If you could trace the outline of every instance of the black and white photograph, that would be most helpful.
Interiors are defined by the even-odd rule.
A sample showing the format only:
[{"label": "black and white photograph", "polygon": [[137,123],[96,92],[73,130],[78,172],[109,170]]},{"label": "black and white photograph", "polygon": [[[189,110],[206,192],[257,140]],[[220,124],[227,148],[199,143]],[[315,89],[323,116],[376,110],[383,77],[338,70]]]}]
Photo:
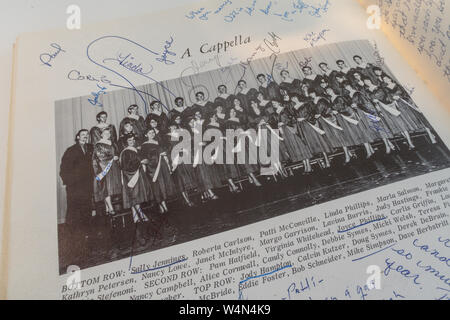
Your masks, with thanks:
[{"label": "black and white photograph", "polygon": [[[149,83],[142,86],[111,91],[102,89],[102,79],[97,79],[98,92],[88,92],[83,96],[55,102],[56,139],[57,205],[59,272],[64,275],[73,264],[84,269],[214,235],[340,198],[450,167],[450,152],[424,114],[427,107],[414,102],[414,88],[400,82],[390,70],[377,46],[366,40],[357,40],[274,54],[265,58],[244,61],[217,56],[207,61],[195,61],[175,79]],[[211,140],[198,141],[192,137],[209,130],[221,133],[221,141],[233,147],[210,148]],[[228,130],[256,131],[258,139],[227,139]],[[272,162],[268,164],[260,159],[258,152],[263,147],[271,151]],[[178,137],[187,135],[191,138],[187,148],[177,149]],[[205,72],[199,68],[203,64],[215,69]],[[72,70],[70,77],[81,76],[77,70]],[[276,156],[269,146],[276,145]],[[216,161],[225,158],[236,161]],[[213,153],[203,152],[213,148]]]}]

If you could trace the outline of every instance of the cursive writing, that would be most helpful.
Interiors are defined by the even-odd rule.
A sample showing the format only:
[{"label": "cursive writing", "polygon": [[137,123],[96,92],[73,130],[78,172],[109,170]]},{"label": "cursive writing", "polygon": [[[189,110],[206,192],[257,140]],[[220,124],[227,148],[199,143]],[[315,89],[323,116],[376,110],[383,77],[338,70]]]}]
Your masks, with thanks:
[{"label": "cursive writing", "polygon": [[168,59],[168,56],[176,56],[176,53],[173,52],[169,50],[171,47],[174,41],[173,37],[171,36],[170,35],[170,39],[165,41],[165,43],[163,52],[160,57],[156,58],[156,60],[163,63],[167,65],[173,65],[175,62]]},{"label": "cursive writing", "polygon": [[[107,87],[103,87],[98,84],[97,83],[97,88],[100,89],[96,92],[93,92],[91,93],[93,97],[94,98],[89,98],[88,100],[92,105],[101,107],[104,105],[98,101],[101,95],[106,94]],[[108,169],[109,171],[109,168]]]},{"label": "cursive writing", "polygon": [[52,64],[50,64],[61,52],[63,53],[67,52],[66,51],[62,49],[60,45],[55,43],[51,43],[50,46],[55,49],[56,49],[56,51],[52,53],[42,53],[40,56],[40,60],[44,66],[52,67]]}]

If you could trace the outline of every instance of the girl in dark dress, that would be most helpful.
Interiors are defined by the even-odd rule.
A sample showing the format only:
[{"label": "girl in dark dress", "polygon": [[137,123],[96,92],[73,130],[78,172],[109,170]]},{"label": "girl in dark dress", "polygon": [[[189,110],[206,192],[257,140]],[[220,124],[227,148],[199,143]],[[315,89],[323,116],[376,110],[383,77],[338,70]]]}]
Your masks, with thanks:
[{"label": "girl in dark dress", "polygon": [[239,118],[240,122],[241,125],[243,130],[246,130],[248,126],[248,117],[247,110],[243,108],[242,103],[241,105],[241,100],[236,97],[233,101],[233,108],[237,118]]},{"label": "girl in dark dress", "polygon": [[350,80],[352,84],[352,85],[356,91],[360,92],[365,94],[366,87],[364,82],[363,79],[362,74],[358,72],[354,72]]},{"label": "girl in dark dress", "polygon": [[[366,91],[370,99],[376,106],[378,111],[384,118],[390,130],[394,135],[398,134],[402,134],[406,139],[410,149],[414,148],[409,132],[410,126],[405,118],[395,104],[390,102],[387,94],[383,88],[375,86],[369,78],[363,78],[367,88]],[[394,149],[392,144],[389,149]]]},{"label": "girl in dark dress", "polygon": [[159,206],[160,213],[164,213],[168,212],[166,201],[169,197],[176,195],[176,187],[172,180],[171,171],[171,166],[165,145],[163,143],[163,138],[157,133],[155,129],[151,128],[146,133],[147,140],[143,143],[139,154],[146,168],[146,173],[150,182],[150,191],[149,198],[155,201]]},{"label": "girl in dark dress", "polygon": [[[189,207],[193,207],[194,205],[190,199],[188,192],[196,188],[197,188],[197,183],[194,170],[191,163],[191,158],[190,149],[186,150],[184,149],[175,154],[175,148],[177,144],[181,143],[181,136],[184,142],[185,137],[183,133],[189,134],[190,139],[190,135],[187,130],[182,128],[174,121],[169,124],[169,143],[170,147],[168,151],[170,155],[172,166],[173,178],[178,190],[182,195],[185,202]],[[185,161],[186,157],[189,161]]]},{"label": "girl in dark dress", "polygon": [[251,88],[247,88],[247,84],[245,80],[240,80],[238,83],[238,92],[236,96],[241,102],[241,104],[246,111],[248,111],[250,106],[250,101],[251,99],[255,99],[258,93],[257,89]]},{"label": "girl in dark dress", "polygon": [[355,89],[349,82],[345,82],[345,87],[348,93],[348,99],[350,100],[351,106],[356,112],[362,124],[367,137],[370,143],[377,141],[378,139],[382,139],[385,144],[387,153],[390,153],[392,143],[387,139],[394,138],[386,122],[384,117],[379,114],[375,105],[370,101],[365,92],[357,91]]},{"label": "girl in dark dress", "polygon": [[[325,131],[321,128],[316,114],[314,102],[309,98],[305,98],[301,99],[300,97],[294,95],[292,99],[294,103],[293,109],[294,109],[297,122],[297,131],[299,136],[303,138],[312,155],[322,154],[324,157],[326,167],[330,167],[329,159],[327,154],[333,151],[327,139]],[[312,170],[310,163],[306,163],[306,172],[311,172]]]},{"label": "girl in dark dress", "polygon": [[[265,100],[262,93],[258,93],[257,99],[252,101],[249,119],[250,119],[250,127],[256,130],[259,144],[259,148],[265,147],[267,155],[271,155],[271,159],[270,167],[266,164],[260,161],[261,171],[263,170],[268,173],[272,171],[274,175],[278,174],[282,177],[286,177],[287,175],[285,170],[283,164],[289,160],[289,156],[285,144],[284,139],[278,129],[278,124],[276,112],[271,101]],[[278,157],[276,158],[272,157],[272,152],[278,152]],[[260,150],[260,157],[262,152],[265,152]]]},{"label": "girl in dark dress", "polygon": [[219,96],[214,100],[214,104],[223,106],[225,114],[226,113],[228,113],[228,110],[233,107],[233,101],[235,97],[234,95],[231,95],[227,93],[227,87],[224,85],[219,85],[218,88]]},{"label": "girl in dark dress", "polygon": [[214,135],[214,139],[219,139],[216,143],[219,145],[214,149],[214,154],[211,154],[211,159],[214,163],[209,165],[217,172],[220,177],[221,181],[227,181],[231,192],[236,193],[241,191],[235,184],[233,179],[239,179],[239,170],[235,163],[226,163],[226,157],[225,144],[226,138],[224,132],[225,121],[219,121],[218,115],[221,108],[219,105],[216,109],[216,111],[206,116],[208,123],[206,126],[206,130],[207,140]]},{"label": "girl in dark dress", "polygon": [[302,84],[307,86],[308,90],[312,88],[315,89],[320,86],[320,81],[322,78],[322,77],[312,72],[312,71],[311,67],[307,66],[302,67],[302,69],[305,76],[303,80],[302,79]]},{"label": "girl in dark dress", "polygon": [[[132,132],[135,134],[137,143],[144,141],[145,127],[145,121],[143,117],[139,115],[139,109],[137,105],[131,105],[128,109],[128,115],[121,121],[119,129],[119,134],[122,135],[124,131],[124,128],[125,124],[130,123],[133,129]],[[125,146],[126,148],[126,143]]]},{"label": "girl in dark dress", "polygon": [[[228,141],[229,145],[233,142],[234,147],[232,148],[231,152],[235,153],[234,160],[235,158],[235,163],[239,169],[241,177],[242,176],[248,175],[250,183],[252,183],[258,187],[262,186],[254,174],[259,170],[259,166],[254,163],[250,163],[250,159],[257,159],[257,147],[249,146],[255,142],[252,137],[245,138],[246,134],[245,131],[248,124],[242,122],[242,112],[232,108],[229,112],[229,116],[225,124],[225,130],[234,130],[235,133],[242,131],[232,142]],[[245,152],[245,159],[240,159],[241,152]],[[235,103],[238,107],[239,105],[235,99]],[[228,153],[230,151],[228,147],[226,147]]]},{"label": "girl in dark dress", "polygon": [[370,138],[366,135],[363,127],[356,113],[350,106],[345,98],[341,96],[337,96],[332,88],[327,88],[327,93],[330,97],[330,102],[332,103],[332,107],[335,112],[337,112],[336,116],[340,125],[344,130],[343,132],[347,147],[352,146],[364,145],[367,153],[367,158],[369,158],[375,153],[373,149],[369,143]]},{"label": "girl in dark dress", "polygon": [[432,143],[433,144],[437,143],[435,137],[431,132],[430,128],[431,126],[428,121],[420,110],[403,87],[397,83],[392,80],[389,76],[385,75],[383,79],[386,85],[384,87],[389,97],[389,101],[394,102],[410,124],[413,131],[420,131],[425,130],[427,133]]},{"label": "girl in dark dress", "polygon": [[171,122],[178,117],[180,117],[181,123],[186,123],[186,120],[188,116],[192,114],[192,107],[185,106],[183,97],[179,97],[175,99],[175,105],[176,105],[169,113],[169,121]]},{"label": "girl in dark dress", "polygon": [[369,78],[374,82],[376,78],[376,76],[373,70],[375,67],[373,64],[364,62],[361,56],[357,55],[356,54],[353,58],[353,59],[357,66],[356,66],[355,70],[363,76]]},{"label": "girl in dark dress", "polygon": [[139,149],[139,148],[143,141],[143,133],[142,133],[142,137],[141,139],[141,135],[136,132],[135,131],[135,126],[133,126],[133,122],[128,118],[127,118],[122,121],[121,127],[122,129],[120,132],[120,137],[118,143],[119,150],[120,152],[128,146],[127,137],[129,134],[133,134],[135,138],[135,142],[136,146],[135,147]]},{"label": "girl in dark dress", "polygon": [[143,246],[145,243],[145,226],[149,221],[149,220],[141,208],[141,203],[149,202],[149,182],[143,168],[141,159],[136,148],[135,134],[131,133],[123,137],[126,139],[127,145],[120,154],[120,162],[122,170],[122,175],[123,185],[122,189],[123,203],[125,209],[131,208],[133,216],[133,220],[136,225],[137,235],[138,239]]},{"label": "girl in dark dress", "polygon": [[321,127],[325,133],[330,146],[334,149],[343,148],[345,156],[345,162],[348,163],[351,159],[351,157],[348,148],[349,143],[344,134],[344,130],[339,124],[336,116],[337,112],[333,112],[332,105],[326,98],[320,96],[316,96],[315,91],[310,89],[308,92],[309,96],[313,99],[313,103],[315,107],[316,117]]},{"label": "girl in dark dress", "polygon": [[146,129],[152,128],[151,127],[150,123],[153,119],[154,120],[158,123],[158,131],[162,132],[164,134],[168,132],[168,125],[169,121],[168,117],[165,112],[164,114],[162,103],[159,101],[153,101],[150,105],[150,112],[147,116],[145,120]]},{"label": "girl in dark dress", "polygon": [[122,193],[121,174],[120,168],[118,163],[119,157],[118,148],[111,140],[111,127],[105,127],[102,132],[101,139],[97,141],[94,147],[93,158],[93,163],[94,173],[96,176],[94,182],[94,198],[96,202],[104,201],[106,209],[106,213],[113,215],[115,214],[114,208],[112,204],[111,197]]},{"label": "girl in dark dress", "polygon": [[221,187],[220,177],[217,171],[211,166],[200,160],[203,155],[203,150],[205,143],[200,139],[195,139],[194,135],[201,135],[202,138],[204,129],[202,116],[200,111],[196,111],[193,117],[189,117],[189,125],[192,138],[191,138],[194,143],[198,140],[201,141],[199,146],[194,146],[193,155],[193,166],[195,174],[197,178],[197,183],[199,191],[202,193],[201,197],[203,202],[210,200],[217,200],[218,196],[213,191],[213,189]]},{"label": "girl in dark dress", "polygon": [[296,109],[300,108],[300,103],[297,98],[295,98],[298,103],[298,105],[294,102],[291,104],[283,104],[277,101],[272,102],[278,116],[278,127],[283,133],[284,142],[292,162],[303,162],[306,173],[311,171],[310,158],[312,158],[312,154],[309,148],[298,134],[297,128]]},{"label": "girl in dark dress", "polygon": [[109,128],[110,134],[110,139],[112,143],[116,144],[117,142],[117,132],[115,126],[107,123],[108,115],[106,112],[103,111],[98,114],[97,115],[96,117],[98,124],[92,128],[91,127],[90,134],[90,140],[91,144],[95,146],[96,143],[101,139],[102,139],[102,133],[103,129],[108,128]]},{"label": "girl in dark dress", "polygon": [[196,111],[200,111],[203,114],[209,113],[213,111],[214,107],[214,103],[205,100],[205,94],[202,92],[198,92],[194,95],[196,96],[196,101],[193,105],[192,108],[192,112],[194,115]]}]

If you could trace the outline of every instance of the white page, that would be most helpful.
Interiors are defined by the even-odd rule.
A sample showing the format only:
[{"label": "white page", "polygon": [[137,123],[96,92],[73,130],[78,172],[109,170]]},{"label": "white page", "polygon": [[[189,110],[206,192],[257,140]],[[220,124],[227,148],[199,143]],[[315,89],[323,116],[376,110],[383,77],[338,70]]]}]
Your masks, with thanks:
[{"label": "white page", "polygon": [[[251,16],[243,11],[236,15],[232,23],[224,21],[235,6],[229,4],[213,6],[209,3],[194,7],[165,12],[156,16],[145,16],[88,27],[76,32],[61,30],[40,34],[30,34],[20,37],[17,44],[16,97],[13,114],[12,139],[10,230],[8,253],[8,298],[54,298],[87,297],[78,295],[91,286],[68,293],[61,289],[69,276],[59,276],[57,228],[58,217],[57,197],[59,160],[55,157],[58,138],[55,126],[55,102],[79,97],[86,100],[97,87],[90,81],[72,81],[67,78],[69,71],[76,69],[86,75],[104,76],[122,85],[142,86],[152,82],[149,78],[126,70],[126,73],[108,71],[92,63],[86,56],[87,51],[93,60],[98,61],[116,56],[122,50],[139,50],[126,39],[160,52],[170,37],[174,40],[171,47],[176,54],[175,64],[167,66],[151,60],[154,67],[150,77],[159,81],[179,78],[182,71],[191,66],[193,61],[206,63],[200,72],[218,69],[213,55],[198,53],[201,45],[233,40],[236,35],[251,38],[251,42],[234,48],[221,55],[221,61],[240,61],[249,58],[271,31],[279,36],[278,46],[283,53],[310,47],[312,42],[303,40],[312,32],[318,34],[327,29],[315,46],[353,40],[368,39],[375,42],[386,64],[398,80],[414,90],[413,99],[420,106],[427,105],[423,112],[444,141],[449,141],[448,113],[430,93],[413,71],[381,33],[364,29],[367,16],[356,1],[329,2],[317,1],[315,5],[322,5],[321,17],[312,16],[311,8],[304,8],[302,13],[292,14],[292,21],[286,21],[273,14],[292,9],[292,4],[279,4],[272,9],[258,3]],[[449,173],[447,169],[413,178],[319,205],[199,240],[180,244],[146,254],[129,257],[107,264],[82,270],[81,279],[90,282],[99,275],[103,284],[104,274],[119,271],[119,280],[134,280],[135,295],[148,293],[147,298],[169,298],[168,293],[146,288],[140,276],[130,274],[130,266],[153,266],[155,261],[170,263],[187,258],[186,264],[178,264],[186,271],[196,269],[193,248],[207,248],[220,243],[224,252],[227,242],[251,235],[260,259],[275,255],[259,246],[261,232],[290,222],[305,221],[311,215],[321,220],[325,213],[365,199],[375,202],[377,196],[399,191],[407,187],[448,178]],[[285,264],[287,277],[262,285],[263,290],[254,287],[241,291],[244,298],[287,298],[287,290],[292,284],[313,277],[327,283],[326,292],[318,286],[311,298],[346,298],[344,286],[355,288],[364,284],[368,276],[366,269],[369,264],[378,264],[383,271],[385,267],[382,254],[358,263],[350,263],[350,258],[297,275],[293,273],[300,265],[286,266],[286,259],[276,261]],[[201,287],[200,279],[192,277],[196,283],[185,290],[169,293],[177,298],[215,297],[233,299],[239,296],[239,281],[249,282],[248,276],[262,276],[260,265],[244,272],[238,272],[229,277],[222,273],[220,279],[228,279],[233,283],[213,288],[214,281],[206,281],[212,287]],[[369,298],[391,298],[394,290],[409,298],[437,298],[443,284],[428,274],[421,274],[420,280],[428,284],[421,289],[391,271],[380,291],[372,292]],[[419,240],[444,252],[446,243],[435,240],[448,235],[448,227],[424,234]],[[50,61],[51,67],[42,64],[39,60],[41,53],[55,53],[53,43],[58,44],[63,50]],[[213,12],[207,21],[188,18],[202,7]],[[98,291],[98,283],[93,282],[94,292],[87,298],[107,298],[114,288]],[[123,37],[117,42],[98,42],[100,38],[110,35]],[[418,250],[410,246],[413,238],[398,243],[407,250]],[[419,257],[428,263],[434,263],[434,257],[418,252]],[[191,51],[192,58],[179,59],[188,47]],[[270,52],[257,53],[258,59],[268,56]],[[224,266],[208,266],[223,273]],[[141,51],[136,58],[149,61]],[[291,298],[309,298],[299,294],[292,294]],[[383,252],[392,258],[393,253],[387,249]],[[119,288],[129,290],[130,282]],[[269,10],[269,16],[257,9]],[[226,290],[224,295],[211,295]],[[211,251],[203,256],[211,259]],[[204,272],[211,272],[205,263]],[[342,16],[353,17],[343,21]],[[115,298],[128,298],[126,294]],[[275,267],[275,262],[266,267]]]}]

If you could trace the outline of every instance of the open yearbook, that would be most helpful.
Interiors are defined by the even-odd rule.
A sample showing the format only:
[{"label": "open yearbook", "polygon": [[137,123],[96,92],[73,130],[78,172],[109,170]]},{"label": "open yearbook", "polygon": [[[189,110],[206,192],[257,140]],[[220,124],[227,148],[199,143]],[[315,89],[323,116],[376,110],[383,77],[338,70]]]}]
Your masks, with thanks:
[{"label": "open yearbook", "polygon": [[450,5],[444,1],[269,0],[205,1],[194,6],[82,27],[78,30],[63,29],[21,35],[15,43],[1,268],[0,298],[9,299],[255,300],[293,300],[448,299],[450,287],[450,175],[449,30]]}]

